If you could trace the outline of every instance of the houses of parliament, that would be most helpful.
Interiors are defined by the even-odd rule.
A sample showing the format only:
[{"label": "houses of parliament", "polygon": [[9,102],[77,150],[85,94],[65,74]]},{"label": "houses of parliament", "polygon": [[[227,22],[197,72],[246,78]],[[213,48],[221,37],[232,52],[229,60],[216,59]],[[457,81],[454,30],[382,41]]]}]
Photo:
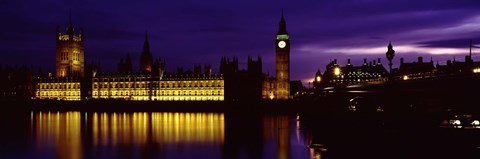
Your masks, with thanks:
[{"label": "houses of parliament", "polygon": [[180,68],[174,73],[166,73],[166,59],[154,59],[150,50],[150,44],[148,40],[148,34],[145,34],[143,49],[140,55],[140,67],[138,72],[133,68],[130,53],[120,60],[117,72],[101,72],[98,65],[85,63],[84,33],[81,27],[77,33],[72,23],[67,26],[66,32],[62,32],[59,25],[56,29],[56,76],[50,74],[46,77],[36,76],[34,82],[34,99],[45,100],[81,100],[90,99],[103,100],[107,99],[120,100],[153,101],[248,101],[271,100],[287,100],[291,97],[290,92],[290,68],[289,64],[290,54],[290,38],[287,32],[285,19],[282,12],[279,29],[275,39],[276,61],[276,78],[262,72],[262,61],[259,56],[256,60],[248,56],[248,66],[247,70],[238,68],[238,58],[234,57],[231,61],[228,57],[222,57],[220,61],[220,74],[213,74],[211,65],[195,65],[193,71]]},{"label": "houses of parliament", "polygon": [[[305,89],[300,81],[290,81],[290,37],[287,31],[285,18],[282,12],[277,33],[274,40],[274,45],[276,54],[276,77],[262,72],[262,58],[248,57],[247,68],[239,68],[239,62],[237,57],[220,57],[219,73],[214,74],[211,65],[194,65],[193,70],[185,70],[178,68],[176,72],[166,72],[166,60],[161,58],[153,58],[147,33],[145,35],[144,44],[140,56],[140,69],[134,69],[130,54],[125,55],[118,64],[118,70],[114,72],[101,72],[99,66],[86,61],[84,43],[87,39],[82,28],[77,31],[71,22],[63,31],[58,25],[55,36],[56,46],[55,58],[56,62],[55,76],[51,72],[44,78],[41,69],[37,75],[33,75],[33,71],[27,67],[0,67],[0,101],[7,100],[70,100],[74,101],[85,100],[122,100],[145,101],[250,101],[273,100],[287,100],[298,97],[300,92]],[[392,43],[388,44],[386,53],[389,67],[389,72],[384,68],[381,58],[369,62],[365,58],[361,66],[353,66],[348,58],[346,66],[339,65],[336,59],[327,64],[322,74],[319,68],[314,75],[313,86],[312,90],[316,93],[328,92],[327,88],[341,88],[356,85],[382,84],[391,81],[417,81],[441,78],[476,76],[480,76],[480,62],[473,60],[471,51],[472,45],[470,41],[470,54],[465,56],[464,62],[454,60],[447,60],[445,65],[434,64],[433,59],[425,62],[421,56],[417,62],[406,62],[400,57],[400,68],[392,68],[392,60],[395,54]]]}]

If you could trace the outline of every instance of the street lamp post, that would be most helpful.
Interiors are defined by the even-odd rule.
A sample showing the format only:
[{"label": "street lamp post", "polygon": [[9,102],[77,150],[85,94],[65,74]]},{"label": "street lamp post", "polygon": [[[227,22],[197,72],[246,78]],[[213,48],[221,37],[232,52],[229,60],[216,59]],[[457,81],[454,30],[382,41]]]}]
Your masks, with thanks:
[{"label": "street lamp post", "polygon": [[388,48],[387,53],[386,51],[386,56],[389,61],[389,68],[390,76],[393,77],[392,68],[392,61],[395,55],[395,50],[394,52],[393,47],[391,43],[392,42],[390,42],[387,48]]}]

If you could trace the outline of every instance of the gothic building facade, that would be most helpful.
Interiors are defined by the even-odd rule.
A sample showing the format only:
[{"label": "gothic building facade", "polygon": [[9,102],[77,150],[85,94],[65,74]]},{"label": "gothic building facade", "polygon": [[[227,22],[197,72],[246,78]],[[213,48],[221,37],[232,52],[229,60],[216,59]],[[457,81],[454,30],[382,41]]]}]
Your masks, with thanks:
[{"label": "gothic building facade", "polygon": [[222,75],[212,74],[211,65],[205,65],[205,71],[201,72],[201,66],[195,65],[194,72],[181,70],[176,73],[166,73],[165,68],[166,64],[164,59],[157,59],[153,62],[153,57],[150,51],[150,46],[148,40],[148,35],[146,35],[142,52],[140,56],[140,68],[139,72],[133,72],[130,55],[128,53],[125,61],[121,59],[118,65],[118,72],[100,73],[94,75],[92,85],[92,99],[99,99],[131,100],[142,101],[224,101],[224,80]]},{"label": "gothic building facade", "polygon": [[220,64],[220,73],[224,76],[225,80],[225,100],[230,101],[258,101],[262,100],[263,83],[262,63],[262,59],[259,57],[255,60],[248,56],[247,67],[246,71],[245,69],[240,70],[238,64],[238,58],[235,57],[231,60],[222,56]]},{"label": "gothic building facade", "polygon": [[57,26],[56,31],[56,77],[84,77],[84,66],[85,62],[84,55],[84,35],[83,28],[80,28],[79,34],[75,34],[74,25],[70,22],[70,23],[65,32],[61,33],[60,26]]},{"label": "gothic building facade", "polygon": [[81,100],[82,94],[81,92],[82,84],[85,89],[84,77],[85,73],[84,71],[85,67],[84,48],[84,32],[82,27],[77,34],[71,21],[65,32],[61,32],[60,26],[57,26],[56,31],[56,72],[55,77],[51,74],[47,77],[37,76],[35,79],[35,99],[40,99],[72,100]]},{"label": "gothic building facade", "polygon": [[[56,32],[56,75],[37,79],[36,90],[36,99],[79,100],[88,98],[99,99],[178,101],[259,101],[263,99],[278,100],[286,100],[291,99],[290,82],[290,38],[286,28],[286,23],[282,12],[279,27],[275,40],[276,66],[276,78],[262,73],[262,60],[259,56],[256,60],[248,57],[248,69],[239,71],[238,64],[238,59],[235,58],[231,61],[223,56],[220,63],[220,74],[213,74],[211,65],[205,65],[203,73],[201,65],[195,65],[193,71],[184,71],[180,67],[176,73],[167,73],[165,69],[166,64],[165,59],[154,59],[150,47],[147,33],[145,39],[139,60],[140,69],[134,69],[130,53],[120,60],[117,72],[100,72],[97,66],[85,67],[84,48],[84,35],[82,27],[77,35],[71,22],[67,28],[65,33],[61,32],[58,26]],[[85,72],[84,68],[92,68]]]}]

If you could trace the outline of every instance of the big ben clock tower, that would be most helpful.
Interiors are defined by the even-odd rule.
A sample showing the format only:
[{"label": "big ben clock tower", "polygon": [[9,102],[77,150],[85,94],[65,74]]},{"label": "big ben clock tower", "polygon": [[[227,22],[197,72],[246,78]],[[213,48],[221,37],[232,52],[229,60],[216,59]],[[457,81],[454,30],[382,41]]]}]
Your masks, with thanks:
[{"label": "big ben clock tower", "polygon": [[277,78],[275,98],[278,100],[285,100],[289,99],[290,93],[290,87],[289,83],[290,79],[290,69],[289,65],[290,53],[290,39],[286,29],[286,23],[284,19],[283,13],[282,9],[282,14],[279,26],[279,29],[276,35],[275,43],[276,53],[276,80]]}]

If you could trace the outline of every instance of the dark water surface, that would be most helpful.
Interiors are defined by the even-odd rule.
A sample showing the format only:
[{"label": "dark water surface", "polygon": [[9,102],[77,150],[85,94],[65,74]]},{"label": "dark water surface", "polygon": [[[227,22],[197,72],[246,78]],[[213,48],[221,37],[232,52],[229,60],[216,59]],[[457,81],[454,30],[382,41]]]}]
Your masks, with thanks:
[{"label": "dark water surface", "polygon": [[306,145],[305,132],[299,128],[298,122],[295,115],[230,113],[186,112],[81,112],[77,111],[61,112],[33,111],[18,113],[3,113],[2,121],[1,148],[0,158],[65,158],[69,159],[90,158],[206,158],[214,159],[227,158],[282,158],[303,159],[310,158],[310,152]]},{"label": "dark water surface", "polygon": [[408,128],[408,124],[401,128],[384,126],[384,122],[359,122],[354,126],[347,124],[354,121],[330,121],[302,120],[302,115],[295,114],[263,113],[181,112],[90,112],[70,111],[66,112],[48,111],[31,111],[11,112],[3,111],[1,116],[0,147],[0,158],[61,158],[70,159],[93,158],[167,158],[172,159],[187,158],[230,159],[240,158],[251,159],[299,159],[322,158],[480,158],[480,136],[477,130],[435,129],[425,129],[418,127]]}]

